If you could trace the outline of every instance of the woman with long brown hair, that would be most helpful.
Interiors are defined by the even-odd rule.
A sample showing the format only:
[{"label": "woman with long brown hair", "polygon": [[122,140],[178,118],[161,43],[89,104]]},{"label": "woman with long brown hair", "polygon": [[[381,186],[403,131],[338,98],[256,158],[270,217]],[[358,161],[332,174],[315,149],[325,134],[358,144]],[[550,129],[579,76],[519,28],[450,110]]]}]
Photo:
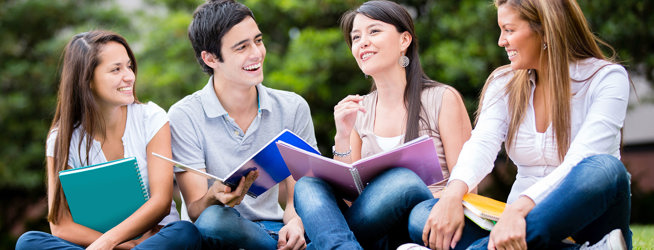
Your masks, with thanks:
[{"label": "woman with long brown hair", "polygon": [[[58,248],[81,249],[143,248],[160,249],[199,248],[200,236],[196,228],[189,222],[181,221],[172,200],[173,184],[173,165],[153,156],[152,151],[171,157],[170,129],[165,111],[152,102],[145,104],[139,103],[135,95],[136,61],[127,41],[120,35],[107,31],[91,31],[75,35],[65,48],[56,110],[46,144],[46,161],[47,191],[51,234],[33,231],[23,234],[17,242],[16,249],[45,249]],[[102,233],[76,223],[72,218],[57,174],[63,170],[92,165],[128,157],[136,157],[141,175],[150,195],[148,201],[126,219],[106,232]]]},{"label": "woman with long brown hair", "polygon": [[[629,93],[629,77],[624,67],[605,57],[598,44],[612,48],[593,35],[580,8],[575,0],[495,0],[501,32],[498,45],[506,50],[510,64],[499,68],[490,75],[483,90],[479,107],[476,126],[469,141],[465,143],[446,189],[439,200],[424,201],[413,209],[410,219],[410,232],[413,240],[435,249],[457,248],[510,249],[534,248],[539,249],[594,247],[598,249],[631,248],[631,233],[629,228],[630,206],[630,192],[629,175],[619,159],[621,134]],[[503,214],[490,232],[483,233],[470,221],[464,219],[461,201],[465,193],[474,188],[492,170],[494,161],[503,141],[509,158],[517,165],[518,172]],[[581,245],[562,243],[569,236]]]},{"label": "woman with long brown hair", "polygon": [[411,15],[400,5],[390,1],[369,1],[346,13],[341,17],[341,27],[346,41],[360,69],[373,80],[373,90],[365,96],[353,95],[347,96],[334,107],[334,118],[336,125],[335,145],[333,149],[334,159],[348,163],[388,150],[423,135],[429,136],[434,143],[444,180],[427,186],[415,173],[401,166],[386,171],[375,177],[348,208],[342,201],[343,195],[320,178],[302,177],[295,186],[295,207],[304,224],[306,233],[311,241],[310,246],[318,249],[351,248],[383,249],[391,248],[410,240],[407,233],[408,214],[414,206],[424,200],[439,196],[463,144],[470,137],[471,125],[462,98],[454,88],[430,79],[424,72],[420,63],[417,38]]}]

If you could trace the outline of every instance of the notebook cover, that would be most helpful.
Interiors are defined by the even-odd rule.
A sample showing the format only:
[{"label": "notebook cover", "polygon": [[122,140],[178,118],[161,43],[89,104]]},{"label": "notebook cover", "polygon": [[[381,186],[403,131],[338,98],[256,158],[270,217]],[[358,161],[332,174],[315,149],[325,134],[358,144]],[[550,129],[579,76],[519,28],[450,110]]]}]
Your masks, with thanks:
[{"label": "notebook cover", "polygon": [[[339,161],[318,155],[315,155],[284,143],[278,143],[279,149],[287,164],[295,180],[297,180],[303,176],[310,176],[320,178],[330,183],[336,189],[348,199],[356,198],[359,194],[356,182],[356,175],[353,176],[351,172],[356,172],[360,178],[360,182],[364,188],[370,180],[383,171],[395,167],[405,167],[415,172],[423,181],[427,185],[435,183],[443,179],[442,172],[435,147],[431,138],[426,136],[422,136],[406,143],[397,148],[362,159],[351,164],[347,164]],[[358,171],[351,171],[350,168],[356,168]]]},{"label": "notebook cover", "polygon": [[288,129],[284,129],[255,154],[249,158],[225,178],[225,184],[235,188],[238,184],[242,176],[247,175],[251,170],[259,169],[259,175],[248,191],[249,195],[255,198],[271,188],[291,175],[287,166],[276,145],[276,141],[283,141],[314,154],[319,154],[319,152],[306,142]]},{"label": "notebook cover", "polygon": [[132,157],[95,165],[60,171],[59,178],[74,222],[103,233],[117,225],[128,217],[148,200],[147,189],[142,181],[136,158]]},{"label": "notebook cover", "polygon": [[394,149],[377,154],[357,161],[352,164],[358,171],[364,186],[380,173],[388,169],[395,167],[403,167],[411,170],[419,176],[427,186],[438,182],[444,179],[438,156],[433,140],[429,137],[425,135],[405,143]]},{"label": "notebook cover", "polygon": [[351,172],[351,166],[345,163],[303,150],[283,142],[278,142],[277,146],[295,180],[299,180],[301,177],[306,176],[321,178],[329,183],[341,194],[348,199],[353,199],[358,197],[359,193]]},{"label": "notebook cover", "polygon": [[483,196],[472,193],[467,193],[463,198],[463,205],[478,216],[487,219],[495,221],[499,220],[500,217],[505,208],[506,203],[499,201]]}]

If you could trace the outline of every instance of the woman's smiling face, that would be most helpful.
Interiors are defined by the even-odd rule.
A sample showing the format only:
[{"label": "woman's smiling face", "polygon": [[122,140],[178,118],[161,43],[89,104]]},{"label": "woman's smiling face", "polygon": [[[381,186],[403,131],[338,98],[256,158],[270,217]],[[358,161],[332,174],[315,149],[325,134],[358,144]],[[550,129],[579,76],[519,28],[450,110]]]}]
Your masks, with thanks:
[{"label": "woman's smiling face", "polygon": [[498,41],[498,45],[505,48],[508,57],[511,62],[511,68],[515,70],[522,69],[538,69],[540,60],[541,51],[543,48],[543,44],[541,36],[531,28],[528,22],[520,17],[520,13],[506,3],[498,7],[498,25],[502,31]]},{"label": "woman's smiling face", "polygon": [[356,60],[359,67],[366,75],[374,75],[377,73],[387,71],[393,67],[400,67],[398,61],[402,51],[403,37],[409,35],[398,32],[394,25],[377,20],[372,19],[362,14],[357,14],[354,19],[350,36],[352,44],[351,50],[353,55]]}]

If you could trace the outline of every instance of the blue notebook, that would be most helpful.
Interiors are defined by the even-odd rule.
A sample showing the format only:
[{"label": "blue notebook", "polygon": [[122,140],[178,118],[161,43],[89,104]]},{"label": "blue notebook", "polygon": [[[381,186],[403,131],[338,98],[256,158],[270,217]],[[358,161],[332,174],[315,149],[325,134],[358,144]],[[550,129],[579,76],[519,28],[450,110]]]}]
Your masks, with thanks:
[{"label": "blue notebook", "polygon": [[289,170],[276,145],[277,141],[282,141],[309,152],[319,155],[321,154],[305,141],[288,129],[285,129],[277,135],[230,173],[224,177],[218,177],[208,173],[195,169],[156,153],[151,153],[154,155],[175,164],[179,168],[202,176],[209,179],[213,179],[221,182],[235,189],[239,184],[241,177],[246,176],[250,171],[259,170],[259,175],[246,193],[254,199],[291,175]]},{"label": "blue notebook", "polygon": [[245,161],[225,178],[224,183],[232,188],[236,188],[242,176],[246,175],[251,171],[258,169],[260,174],[248,191],[248,195],[255,198],[291,175],[291,174],[275,142],[282,141],[312,153],[320,155],[320,153],[301,138],[289,130],[285,129],[276,136],[257,152]]},{"label": "blue notebook", "polygon": [[138,209],[149,199],[149,195],[142,179],[136,158],[131,157],[94,165],[59,171],[59,178],[74,222],[98,231],[104,233],[117,225]]}]

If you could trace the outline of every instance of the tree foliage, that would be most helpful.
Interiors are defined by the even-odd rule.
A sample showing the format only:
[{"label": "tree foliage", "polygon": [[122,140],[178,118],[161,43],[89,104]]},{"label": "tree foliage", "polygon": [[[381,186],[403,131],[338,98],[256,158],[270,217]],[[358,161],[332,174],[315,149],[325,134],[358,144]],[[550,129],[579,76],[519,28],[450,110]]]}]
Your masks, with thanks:
[{"label": "tree foliage", "polygon": [[0,145],[4,145],[0,151],[0,188],[20,188],[31,189],[41,187],[43,183],[44,142],[54,111],[58,81],[58,73],[61,53],[66,42],[75,31],[86,30],[96,27],[129,27],[129,20],[120,16],[120,11],[114,8],[94,9],[98,1],[80,1],[64,0],[60,1],[38,0],[25,0],[23,1],[5,1],[0,9],[0,30],[2,34],[0,41],[0,107]]}]

